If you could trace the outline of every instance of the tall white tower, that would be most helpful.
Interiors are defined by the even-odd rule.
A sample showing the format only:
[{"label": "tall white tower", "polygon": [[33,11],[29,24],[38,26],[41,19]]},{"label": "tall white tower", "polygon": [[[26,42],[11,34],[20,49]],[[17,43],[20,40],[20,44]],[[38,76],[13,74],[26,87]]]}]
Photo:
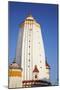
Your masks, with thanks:
[{"label": "tall white tower", "polygon": [[[23,74],[22,77],[23,80],[32,80],[36,78],[37,78],[37,70],[38,72],[38,79],[40,80],[41,79],[45,79],[46,77],[46,65],[45,61],[46,63],[45,58],[45,54],[43,40],[42,38],[41,27],[31,15],[29,15],[20,26],[20,31],[19,32],[17,45],[16,56],[16,62],[21,66]],[[36,76],[34,76],[34,72],[35,74]]]}]

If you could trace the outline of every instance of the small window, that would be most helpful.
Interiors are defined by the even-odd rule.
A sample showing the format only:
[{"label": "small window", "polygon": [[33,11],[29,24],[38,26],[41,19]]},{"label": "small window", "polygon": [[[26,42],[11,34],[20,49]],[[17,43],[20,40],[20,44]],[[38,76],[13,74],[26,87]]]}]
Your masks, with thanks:
[{"label": "small window", "polygon": [[30,58],[29,61],[30,63]]},{"label": "small window", "polygon": [[30,46],[29,47],[30,49]]},{"label": "small window", "polygon": [[28,67],[29,69],[29,64]]},{"label": "small window", "polygon": [[41,66],[40,68],[42,68]]},{"label": "small window", "polygon": [[30,53],[29,54],[30,56]]},{"label": "small window", "polygon": [[37,75],[35,75],[35,78],[37,78]]},{"label": "small window", "polygon": [[41,64],[41,61],[40,62]]}]

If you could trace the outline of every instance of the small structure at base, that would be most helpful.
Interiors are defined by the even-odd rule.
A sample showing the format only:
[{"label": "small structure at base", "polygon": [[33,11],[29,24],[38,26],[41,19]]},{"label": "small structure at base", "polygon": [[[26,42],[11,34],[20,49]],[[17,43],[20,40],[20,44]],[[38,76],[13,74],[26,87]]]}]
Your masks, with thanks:
[{"label": "small structure at base", "polygon": [[13,63],[9,65],[9,73],[8,71],[9,79],[9,88],[18,88],[22,87],[22,70],[16,62],[13,62]]},{"label": "small structure at base", "polygon": [[36,64],[33,71],[33,80],[38,80],[39,78],[38,79],[39,73],[39,71]]}]

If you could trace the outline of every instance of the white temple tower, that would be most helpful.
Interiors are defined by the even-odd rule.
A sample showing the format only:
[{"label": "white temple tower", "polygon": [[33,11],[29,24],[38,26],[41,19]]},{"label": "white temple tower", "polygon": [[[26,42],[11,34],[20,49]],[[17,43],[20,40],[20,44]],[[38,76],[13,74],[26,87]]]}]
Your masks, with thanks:
[{"label": "white temple tower", "polygon": [[34,79],[33,76],[34,72],[33,74],[33,71],[36,66],[39,72],[38,75],[38,79],[41,80],[42,79],[46,79],[46,67],[45,54],[43,40],[41,31],[41,27],[40,24],[38,24],[34,18],[30,15],[29,15],[20,26],[20,31],[19,32],[17,45],[16,56],[16,60],[17,64],[19,64],[21,66],[23,74],[22,77],[23,75],[22,79],[25,80],[33,80]]}]

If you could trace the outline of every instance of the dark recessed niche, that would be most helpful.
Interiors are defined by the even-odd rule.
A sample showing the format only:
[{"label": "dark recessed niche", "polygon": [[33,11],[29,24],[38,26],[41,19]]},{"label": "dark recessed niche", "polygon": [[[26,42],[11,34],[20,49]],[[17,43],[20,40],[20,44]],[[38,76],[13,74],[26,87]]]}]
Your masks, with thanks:
[{"label": "dark recessed niche", "polygon": [[29,61],[30,63],[30,58]]},{"label": "dark recessed niche", "polygon": [[41,64],[41,61],[40,62]]},{"label": "dark recessed niche", "polygon": [[29,47],[30,49],[30,46]]},{"label": "dark recessed niche", "polygon": [[29,54],[30,56],[30,53]]},{"label": "dark recessed niche", "polygon": [[41,66],[40,68],[42,68]]},{"label": "dark recessed niche", "polygon": [[35,75],[35,78],[37,78],[37,75]]},{"label": "dark recessed niche", "polygon": [[30,67],[29,64],[28,67]]}]

